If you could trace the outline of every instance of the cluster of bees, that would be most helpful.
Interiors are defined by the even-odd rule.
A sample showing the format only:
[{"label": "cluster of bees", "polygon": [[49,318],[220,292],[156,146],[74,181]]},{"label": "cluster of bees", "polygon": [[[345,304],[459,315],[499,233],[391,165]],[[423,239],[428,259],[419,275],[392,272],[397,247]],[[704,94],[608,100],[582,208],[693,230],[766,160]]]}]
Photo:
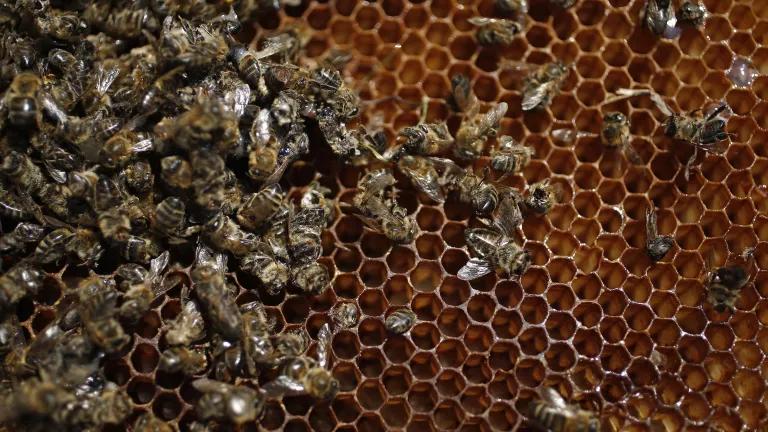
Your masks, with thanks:
[{"label": "cluster of bees", "polygon": [[[299,63],[308,36],[301,28],[290,28],[262,39],[256,47],[245,46],[235,37],[242,23],[281,7],[280,1],[59,1],[22,0],[0,3],[0,18],[6,29],[0,41],[0,84],[5,89],[0,104],[0,206],[2,270],[0,277],[0,423],[38,431],[53,425],[68,430],[97,430],[104,424],[121,424],[132,413],[132,403],[125,391],[106,380],[101,366],[105,357],[122,353],[130,344],[132,331],[155,299],[172,289],[181,289],[182,310],[163,330],[164,347],[158,369],[198,377],[192,384],[200,394],[191,430],[205,431],[213,420],[240,424],[260,418],[267,399],[302,393],[321,399],[332,399],[340,386],[329,370],[330,342],[334,330],[356,326],[360,314],[353,302],[338,302],[319,331],[313,355],[308,355],[311,339],[305,331],[276,332],[260,301],[237,305],[229,272],[240,271],[255,277],[268,295],[278,295],[291,285],[305,295],[317,295],[330,286],[329,270],[320,262],[322,233],[339,211],[330,189],[314,180],[295,201],[278,185],[285,170],[310,150],[309,126],[315,127],[338,160],[371,167],[358,183],[358,191],[344,209],[395,243],[412,243],[417,231],[415,220],[396,200],[396,169],[433,202],[442,203],[451,195],[472,208],[481,227],[467,228],[464,237],[473,256],[458,272],[459,279],[472,280],[497,271],[518,278],[530,265],[530,256],[517,240],[524,217],[545,214],[559,201],[559,189],[548,178],[519,191],[499,181],[522,171],[534,153],[508,136],[497,136],[508,105],[502,101],[483,110],[466,76],[453,76],[448,104],[464,118],[453,136],[444,122],[426,122],[426,108],[418,124],[400,129],[395,144],[357,124],[361,100],[341,76],[350,56],[335,51],[311,66]],[[675,113],[657,96],[645,90],[622,90],[613,100],[648,94],[666,116],[664,134],[704,152],[723,152],[726,107],[723,103],[707,113]],[[53,322],[31,338],[23,332],[14,311],[21,300],[42,291],[47,268],[82,268],[84,276],[65,293]],[[599,430],[596,414],[567,405],[556,391],[546,388],[529,409],[530,420],[546,431]],[[555,61],[529,70],[521,89],[523,111],[546,109],[570,72],[570,65]],[[708,299],[718,311],[732,310],[741,288],[749,281],[748,271],[736,264],[711,271],[707,279]],[[685,1],[676,14],[669,0],[649,0],[643,21],[656,35],[661,25],[701,24],[707,15],[703,6]],[[622,112],[606,113],[600,135],[605,147],[623,150],[631,161],[643,162],[631,147],[630,122]],[[471,18],[481,45],[509,44],[521,30],[520,20]],[[647,254],[653,262],[661,260],[674,245],[674,238],[657,233],[655,211],[647,210]],[[195,250],[190,289],[174,274],[171,248]],[[385,318],[385,328],[396,335],[408,332],[417,318],[409,308],[398,309]],[[146,412],[133,425],[136,431],[171,431],[172,426]],[[498,0],[500,13],[526,15],[526,0]],[[110,276],[100,275],[99,264],[120,261]],[[573,0],[551,0],[560,7],[571,7]],[[479,174],[472,166],[479,159],[485,167]],[[267,370],[274,378],[255,384]]]}]

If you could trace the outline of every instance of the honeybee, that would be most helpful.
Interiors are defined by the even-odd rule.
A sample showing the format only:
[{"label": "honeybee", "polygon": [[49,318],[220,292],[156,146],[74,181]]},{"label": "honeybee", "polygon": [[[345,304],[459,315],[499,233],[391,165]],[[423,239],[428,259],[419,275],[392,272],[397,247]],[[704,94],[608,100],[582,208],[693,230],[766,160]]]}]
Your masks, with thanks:
[{"label": "honeybee", "polygon": [[330,280],[330,276],[326,267],[318,262],[313,262],[308,264],[296,266],[291,268],[291,277],[295,285],[302,290],[302,292],[308,295],[316,295],[321,293],[325,288],[329,286]]},{"label": "honeybee", "polygon": [[80,408],[90,424],[96,425],[115,424],[119,424],[127,418],[131,413],[133,408],[133,404],[130,397],[124,390],[119,388],[113,383],[108,383],[100,392],[91,395],[86,399],[80,402]]},{"label": "honeybee", "polygon": [[670,250],[674,243],[674,237],[667,235],[662,236],[658,235],[657,220],[657,213],[652,209],[650,208],[646,210],[646,236],[647,234],[646,247],[647,253],[650,259],[654,262],[661,260]]},{"label": "honeybee", "polygon": [[220,209],[226,201],[226,185],[227,177],[225,164],[223,159],[215,152],[201,150],[190,152],[190,158],[192,169],[192,184],[194,191],[194,196],[196,204],[205,209],[211,211]]},{"label": "honeybee", "polygon": [[357,325],[360,316],[360,312],[356,305],[352,302],[338,302],[331,311],[331,316],[334,323],[341,328],[351,328]]},{"label": "honeybee", "polygon": [[79,300],[78,311],[86,332],[93,343],[108,353],[117,352],[128,344],[130,340],[130,336],[126,334],[118,321],[114,318],[117,309],[118,293],[106,280],[94,275],[83,280],[78,286],[78,294]]},{"label": "honeybee", "polygon": [[243,256],[250,252],[254,249],[257,239],[255,235],[244,231],[230,218],[222,213],[219,213],[206,223],[204,228],[207,240],[215,247],[220,250],[227,251],[237,256]]},{"label": "honeybee", "polygon": [[189,162],[178,156],[170,156],[162,158],[161,162],[161,178],[170,187],[184,190],[189,189],[192,185],[192,181],[193,177],[192,168]]},{"label": "honeybee", "polygon": [[74,230],[74,234],[66,243],[66,253],[89,266],[93,266],[100,258],[104,251],[97,233],[90,229],[86,228],[78,228]]},{"label": "honeybee", "polygon": [[1,182],[0,184],[0,215],[13,220],[28,220],[38,215],[39,210],[30,197],[26,197],[22,194],[14,194],[7,190]]},{"label": "honeybee", "polygon": [[153,140],[150,136],[127,129],[123,129],[108,139],[106,141],[99,151],[99,159],[100,163],[109,168],[114,168],[123,166],[138,154],[152,150],[154,146]]},{"label": "honeybee", "polygon": [[545,179],[531,185],[528,189],[527,194],[524,199],[524,202],[527,209],[537,214],[546,214],[557,202],[559,193],[559,189],[550,183],[549,179]]},{"label": "honeybee", "polygon": [[268,54],[274,54],[274,50],[270,50],[261,53],[250,50],[242,46],[235,46],[230,51],[228,55],[229,59],[234,65],[240,76],[257,94],[264,95],[268,94],[267,86],[264,77],[264,66],[261,61]]},{"label": "honeybee", "polygon": [[277,155],[277,163],[274,170],[264,181],[264,185],[270,185],[278,182],[281,178],[283,173],[292,162],[309,151],[309,139],[307,135],[303,130],[303,126],[297,123],[292,123],[289,130],[281,140]]},{"label": "honeybee", "polygon": [[730,108],[724,103],[720,103],[712,109],[709,113],[705,115],[702,110],[696,110],[686,115],[683,115],[667,111],[668,117],[664,120],[665,135],[672,138],[689,142],[706,151],[721,153],[726,149],[722,146],[716,145],[720,142],[727,139],[729,135],[725,131],[726,121],[718,116]]},{"label": "honeybee", "polygon": [[458,272],[458,277],[463,280],[471,280],[481,277],[494,271],[503,271],[514,277],[519,277],[527,270],[531,260],[529,253],[515,244],[510,237],[511,233],[508,227],[497,225],[491,228],[470,228],[465,231],[466,243],[475,256],[468,261]]},{"label": "honeybee", "polygon": [[368,172],[358,183],[359,192],[353,197],[353,205],[361,213],[357,215],[369,226],[375,229],[380,229],[389,239],[399,243],[408,243],[413,240],[416,232],[416,221],[407,215],[407,211],[403,208],[398,206],[393,200],[384,197],[384,189],[395,184],[395,179],[389,171],[382,169]]},{"label": "honeybee", "polygon": [[85,21],[81,19],[77,13],[55,9],[50,9],[44,14],[34,17],[34,24],[36,29],[40,34],[64,41],[79,37],[88,31],[88,25]]},{"label": "honeybee", "polygon": [[0,422],[8,423],[30,419],[55,419],[57,414],[65,410],[66,406],[76,402],[75,395],[67,391],[61,386],[51,381],[38,378],[31,378],[19,382],[14,390],[0,395],[0,405],[5,407],[0,413]]},{"label": "honeybee", "polygon": [[636,164],[641,164],[642,160],[630,143],[631,136],[630,131],[630,121],[623,113],[617,112],[610,112],[604,115],[600,136],[604,145],[609,148],[620,149],[624,151],[630,161]]},{"label": "honeybee", "polygon": [[43,272],[33,267],[23,264],[18,264],[0,276],[0,310],[6,309],[14,305],[25,296],[30,295],[35,295],[42,286],[44,277]]},{"label": "honeybee", "polygon": [[415,126],[405,127],[399,132],[398,139],[402,143],[389,149],[385,153],[384,158],[391,160],[398,160],[403,154],[422,155],[434,155],[445,152],[453,142],[453,140],[445,123],[422,123]]},{"label": "honeybee", "polygon": [[703,26],[709,14],[707,8],[703,3],[690,1],[684,1],[677,12],[677,19],[679,24],[685,24],[697,27]]},{"label": "honeybee", "polygon": [[338,117],[335,111],[330,107],[325,106],[317,110],[316,115],[321,132],[334,153],[344,161],[360,159],[367,153],[373,155],[376,159],[385,160],[383,156],[379,155],[372,143],[372,138],[361,128],[350,130]]},{"label": "honeybee", "polygon": [[142,196],[146,196],[152,189],[154,184],[154,176],[150,164],[144,161],[136,161],[123,168],[118,175],[120,182],[125,188]]},{"label": "honeybee", "polygon": [[324,209],[319,207],[312,207],[308,208],[302,208],[297,211],[291,211],[288,223],[288,249],[293,262],[302,265],[308,264],[317,260],[322,252],[322,246],[320,237],[327,221]]},{"label": "honeybee", "polygon": [[238,223],[245,228],[251,231],[256,231],[261,229],[268,223],[270,219],[278,210],[285,199],[285,194],[279,184],[274,184],[268,186],[256,193],[245,198],[243,204],[238,208],[236,218]]},{"label": "honeybee", "polygon": [[506,175],[518,173],[529,163],[534,151],[529,147],[521,145],[510,136],[505,135],[498,138],[498,148],[490,152],[490,164],[493,169]]},{"label": "honeybee", "polygon": [[186,205],[182,200],[176,197],[170,196],[162,201],[156,206],[155,213],[154,226],[159,232],[172,237],[187,237],[199,231],[199,226],[192,226],[185,229],[186,217]]},{"label": "honeybee", "polygon": [[46,235],[40,241],[35,249],[32,256],[32,260],[37,263],[46,264],[55,262],[64,257],[67,251],[67,244],[74,235],[74,231],[67,227],[63,227],[53,230]]},{"label": "honeybee", "polygon": [[331,189],[321,185],[317,180],[313,180],[307,187],[304,193],[302,194],[300,204],[302,208],[318,208],[322,209],[326,221],[325,226],[332,222],[335,212],[335,203],[332,198],[332,193]]},{"label": "honeybee", "polygon": [[436,169],[434,164],[429,158],[416,156],[405,155],[399,160],[397,165],[401,172],[407,176],[412,183],[417,189],[425,194],[432,200],[439,203],[444,201],[445,197],[442,189],[441,179]]},{"label": "honeybee", "polygon": [[291,213],[291,209],[290,204],[284,203],[280,207],[272,217],[270,222],[266,230],[261,237],[270,247],[274,256],[284,262],[290,262],[290,257],[288,251],[288,226]]},{"label": "honeybee", "polygon": [[535,426],[544,430],[559,432],[574,432],[578,431],[591,432],[599,432],[601,428],[598,416],[592,412],[567,404],[557,391],[548,387],[541,389],[541,400],[536,400],[529,403],[527,415],[529,419]]},{"label": "honeybee", "polygon": [[225,155],[233,151],[239,145],[241,138],[238,125],[239,120],[234,112],[228,109],[218,99],[210,98],[194,105],[171,123],[169,132],[161,131],[170,137],[180,148],[190,151],[213,144],[218,153]]},{"label": "honeybee", "polygon": [[208,367],[208,362],[205,354],[202,350],[189,348],[181,346],[165,349],[162,354],[158,365],[158,369],[164,371],[173,373],[177,372],[181,372],[187,375],[195,375],[203,372]]},{"label": "honeybee", "polygon": [[483,178],[474,174],[471,169],[463,169],[449,159],[437,158],[430,158],[433,162],[440,166],[443,172],[443,181],[450,190],[454,190],[458,192],[460,201],[471,205],[477,215],[486,215],[491,213],[496,207],[499,201],[498,192],[494,185],[484,180],[488,175],[488,169],[484,170]]},{"label": "honeybee", "polygon": [[456,74],[451,79],[451,93],[449,97],[449,102],[455,110],[462,112],[466,112],[478,105],[478,101],[471,87],[471,83],[468,77],[462,74]]},{"label": "honeybee", "polygon": [[403,334],[410,330],[417,318],[414,312],[407,308],[400,308],[390,314],[385,321],[385,328],[389,331],[396,334]]},{"label": "honeybee", "polygon": [[239,264],[241,269],[257,278],[264,286],[267,292],[271,295],[276,295],[284,289],[288,282],[290,274],[289,268],[283,263],[275,258],[270,247],[263,242],[259,242],[254,245],[254,250],[241,258]]},{"label": "honeybee", "polygon": [[159,419],[150,412],[146,412],[138,417],[133,426],[133,431],[138,432],[175,432],[174,428],[165,421]]},{"label": "honeybee", "polygon": [[733,313],[735,310],[735,303],[739,300],[739,295],[744,286],[749,282],[749,274],[745,269],[739,266],[726,266],[709,273],[705,285],[707,289],[707,300],[717,312],[723,312],[727,309]]},{"label": "honeybee", "polygon": [[[151,302],[158,296],[160,288],[161,275],[167,266],[169,259],[169,252],[165,251],[150,261],[150,267],[149,271],[145,271],[142,266],[140,273],[144,273],[138,278],[125,278],[127,283],[127,288],[123,296],[123,301],[119,308],[119,315],[131,322],[136,322],[149,310]],[[120,268],[118,268],[118,273],[120,272]]]},{"label": "honeybee", "polygon": [[510,187],[506,187],[499,190],[499,204],[496,210],[496,217],[498,225],[509,234],[514,233],[523,222],[523,217],[522,210],[525,206],[523,198],[519,191]]},{"label": "honeybee", "polygon": [[190,274],[192,281],[195,285],[195,292],[198,299],[205,310],[213,328],[228,340],[238,340],[242,335],[242,316],[227,286],[224,275],[227,266],[224,254],[215,254],[205,246],[199,245],[196,252],[195,264]]},{"label": "honeybee", "polygon": [[240,424],[258,419],[263,412],[265,404],[264,392],[242,385],[233,385],[208,379],[199,379],[192,382],[193,387],[203,395],[196,404],[196,414],[201,420],[214,419],[225,419],[236,424]]},{"label": "honeybee", "polygon": [[315,398],[329,400],[334,398],[339,389],[339,384],[328,369],[329,363],[329,348],[331,337],[331,332],[328,324],[324,324],[318,332],[317,359],[304,356],[298,356],[286,359],[280,367],[280,375],[272,381],[265,384],[263,388],[268,397],[278,397],[288,394],[307,394]]},{"label": "honeybee", "polygon": [[125,208],[121,206],[100,212],[97,220],[100,231],[103,237],[110,242],[118,244],[122,244],[129,240],[131,229],[131,221]]},{"label": "honeybee", "polygon": [[5,317],[3,321],[0,321],[0,358],[2,358],[14,349],[15,345],[23,344],[23,336],[17,320],[13,315],[8,317]]},{"label": "honeybee", "polygon": [[38,105],[38,92],[41,90],[42,82],[38,76],[31,72],[22,72],[15,76],[4,96],[4,103],[8,112],[8,120],[11,125],[22,128],[31,128],[40,124],[42,114]]},{"label": "honeybee", "polygon": [[42,171],[27,155],[14,151],[12,151],[5,156],[0,167],[0,172],[24,191],[36,196],[47,183],[44,175]]},{"label": "honeybee", "polygon": [[460,159],[475,159],[481,154],[484,148],[487,138],[496,135],[500,125],[500,121],[507,111],[508,107],[507,103],[501,102],[493,107],[486,114],[479,114],[472,112],[467,120],[463,121],[456,135],[456,146],[453,153]]},{"label": "honeybee", "polygon": [[467,21],[477,27],[476,38],[481,45],[506,45],[511,43],[517,34],[521,32],[522,26],[518,22],[510,20],[480,17],[472,17]]},{"label": "honeybee", "polygon": [[523,80],[523,94],[522,107],[523,111],[527,111],[546,108],[554,97],[558,94],[563,83],[568,74],[569,68],[563,62],[558,61],[546,64],[540,66]]},{"label": "honeybee", "polygon": [[193,300],[186,298],[186,292],[183,291],[182,299],[183,303],[182,309],[178,316],[173,319],[168,325],[165,337],[166,342],[170,345],[175,346],[186,346],[199,340],[205,336],[205,324],[201,313],[197,305]]},{"label": "honeybee", "polygon": [[651,32],[657,36],[660,36],[667,32],[669,28],[674,27],[675,21],[675,12],[671,0],[647,0],[647,3],[641,17],[645,25]]},{"label": "honeybee", "polygon": [[154,238],[140,236],[130,235],[124,243],[120,247],[120,252],[122,257],[130,262],[133,262],[143,264],[149,263],[152,258],[157,256],[162,253],[161,247]]},{"label": "honeybee", "polygon": [[41,202],[45,203],[48,210],[56,216],[67,221],[75,221],[78,216],[72,213],[69,206],[69,198],[71,198],[71,193],[68,188],[64,185],[56,183],[45,183],[37,193],[37,197]]},{"label": "honeybee", "polygon": [[36,244],[45,236],[45,227],[34,223],[23,222],[16,225],[16,227],[10,232],[0,236],[0,253],[24,252],[28,248],[30,244]]}]

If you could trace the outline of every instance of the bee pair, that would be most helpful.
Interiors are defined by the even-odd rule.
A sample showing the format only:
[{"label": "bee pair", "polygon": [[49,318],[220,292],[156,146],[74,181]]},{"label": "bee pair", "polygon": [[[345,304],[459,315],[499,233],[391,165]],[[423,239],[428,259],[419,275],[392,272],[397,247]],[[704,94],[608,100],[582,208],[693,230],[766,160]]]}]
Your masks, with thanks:
[{"label": "bee pair", "polygon": [[681,25],[689,25],[695,27],[699,27],[703,26],[708,15],[708,12],[705,5],[697,1],[684,0],[676,12],[674,8],[673,0],[648,0],[641,17],[647,29],[657,36],[674,37],[676,32],[675,27]]}]

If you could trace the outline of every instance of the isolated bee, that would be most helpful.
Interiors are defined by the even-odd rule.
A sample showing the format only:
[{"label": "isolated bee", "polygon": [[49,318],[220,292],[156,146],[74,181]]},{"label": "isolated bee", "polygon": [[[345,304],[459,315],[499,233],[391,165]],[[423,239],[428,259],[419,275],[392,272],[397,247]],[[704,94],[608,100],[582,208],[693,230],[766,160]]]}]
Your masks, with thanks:
[{"label": "isolated bee", "polygon": [[492,107],[486,114],[479,114],[475,112],[470,112],[469,118],[462,122],[456,135],[456,146],[453,153],[460,159],[475,159],[481,154],[484,148],[487,138],[496,135],[500,125],[500,121],[507,111],[508,105],[504,101]]},{"label": "isolated bee", "polygon": [[443,181],[450,190],[454,190],[458,192],[460,201],[471,205],[476,214],[481,215],[488,215],[495,209],[499,201],[498,192],[494,185],[484,180],[488,175],[488,169],[484,170],[483,178],[475,175],[471,168],[465,169],[461,168],[454,162],[448,159],[438,158],[430,158],[433,162],[440,166],[443,172]]},{"label": "isolated bee", "polygon": [[556,432],[575,432],[579,431],[588,432],[600,432],[600,424],[598,416],[592,412],[581,409],[567,404],[557,391],[548,387],[541,389],[541,400],[536,400],[529,403],[528,410],[528,418],[534,425],[544,430]]},{"label": "isolated bee", "polygon": [[631,136],[630,131],[630,124],[629,120],[623,113],[617,112],[611,112],[604,115],[600,136],[604,145],[609,148],[619,149],[625,152],[630,161],[636,164],[641,164],[642,160],[630,143]]},{"label": "isolated bee", "polygon": [[230,218],[222,213],[219,213],[206,223],[204,227],[206,238],[216,249],[229,252],[237,256],[242,256],[252,251],[256,244],[257,240],[256,236],[243,230]]},{"label": "isolated bee", "polygon": [[645,25],[651,32],[657,36],[660,36],[667,32],[669,28],[674,26],[675,14],[674,8],[671,0],[647,0],[646,6],[641,17]]},{"label": "isolated bee", "polygon": [[226,284],[224,273],[227,267],[226,258],[223,254],[215,254],[205,246],[199,245],[196,252],[195,264],[190,274],[192,281],[195,285],[195,293],[201,304],[205,310],[213,328],[228,340],[238,340],[242,334],[242,316]]},{"label": "isolated bee", "polygon": [[262,242],[258,242],[254,246],[253,250],[241,258],[239,263],[240,269],[256,277],[264,286],[267,292],[271,295],[276,295],[284,289],[288,282],[290,276],[290,272],[289,268],[275,257],[269,245]]},{"label": "isolated bee", "polygon": [[417,318],[414,312],[407,308],[400,308],[390,314],[385,321],[385,328],[389,331],[396,334],[403,334],[410,330]]},{"label": "isolated bee", "polygon": [[396,160],[405,154],[418,155],[435,155],[445,152],[453,142],[452,138],[445,123],[422,123],[415,126],[406,127],[399,131],[398,140],[402,142],[399,145],[389,149],[385,153],[384,157],[391,160]]},{"label": "isolated bee", "polygon": [[665,134],[672,138],[689,142],[706,151],[712,151],[718,153],[724,151],[724,147],[716,145],[729,137],[725,131],[726,121],[718,116],[729,108],[727,104],[721,103],[715,107],[706,115],[700,110],[696,110],[686,115],[682,115],[670,112],[664,122]]},{"label": "isolated bee", "polygon": [[334,323],[341,328],[351,328],[357,325],[360,316],[360,312],[357,307],[353,302],[338,302],[333,308],[331,312],[331,316]]},{"label": "isolated bee", "polygon": [[674,237],[667,235],[662,236],[658,235],[657,218],[657,214],[653,209],[649,208],[646,212],[646,236],[647,234],[646,247],[647,253],[650,259],[654,262],[661,260],[669,251],[672,247],[674,243]]},{"label": "isolated bee", "polygon": [[45,236],[45,227],[34,223],[23,222],[16,225],[16,227],[10,232],[0,236],[0,253],[8,254],[13,253],[23,252],[32,244],[36,244]]},{"label": "isolated bee", "polygon": [[187,375],[193,375],[201,373],[207,368],[208,362],[205,354],[202,350],[189,348],[181,346],[165,349],[162,354],[159,361],[158,369],[169,373],[181,372]]},{"label": "isolated bee", "polygon": [[511,233],[510,228],[499,225],[490,228],[470,228],[465,231],[466,243],[475,256],[468,261],[458,272],[458,277],[463,280],[471,280],[481,277],[494,271],[503,271],[514,277],[519,277],[527,270],[531,260],[529,253],[515,244],[510,237]]},{"label": "isolated bee", "polygon": [[537,214],[546,214],[556,203],[558,199],[559,191],[554,185],[550,184],[549,179],[545,179],[531,185],[528,189],[524,202],[527,209]]},{"label": "isolated bee", "polygon": [[456,74],[451,79],[451,93],[449,97],[449,102],[457,112],[466,112],[478,105],[478,101],[471,87],[471,83],[468,77],[462,74]]},{"label": "isolated bee", "polygon": [[161,159],[161,178],[166,184],[172,188],[182,189],[180,190],[189,189],[192,185],[193,173],[192,168],[189,162],[178,156],[169,156]]},{"label": "isolated bee", "polygon": [[18,264],[0,276],[0,310],[6,309],[14,305],[25,296],[30,295],[35,295],[42,286],[44,276],[43,272],[33,267],[23,264]]},{"label": "isolated bee", "polygon": [[523,94],[522,107],[523,111],[527,111],[546,108],[554,97],[558,94],[563,83],[568,74],[569,69],[563,62],[558,61],[546,64],[540,66],[525,78],[523,84]]},{"label": "isolated bee", "polygon": [[166,421],[159,419],[150,412],[145,412],[136,419],[132,430],[135,432],[174,432],[173,427],[169,425]]},{"label": "isolated bee", "polygon": [[411,182],[417,189],[425,194],[432,200],[439,203],[444,201],[445,197],[442,189],[441,178],[435,167],[435,165],[429,158],[425,157],[406,155],[399,159],[397,165],[401,172],[407,176]]},{"label": "isolated bee", "polygon": [[709,14],[705,5],[697,1],[696,2],[687,0],[683,2],[676,14],[677,18],[679,24],[685,24],[697,27],[703,26]]},{"label": "isolated bee", "polygon": [[472,17],[467,21],[477,27],[476,38],[481,45],[507,45],[511,43],[517,34],[521,32],[522,26],[517,22],[512,20],[480,17]]},{"label": "isolated bee", "polygon": [[119,322],[115,319],[119,297],[117,292],[106,280],[94,275],[81,281],[78,287],[79,306],[78,310],[85,329],[92,342],[108,353],[113,353],[118,351],[128,344],[130,336],[125,333]]},{"label": "isolated bee", "polygon": [[168,324],[165,339],[168,344],[174,346],[185,346],[195,342],[201,339],[205,336],[205,323],[201,313],[197,305],[193,300],[186,298],[186,293],[183,291],[182,299],[183,305],[179,314]]},{"label": "isolated bee", "polygon": [[395,185],[395,179],[389,171],[382,169],[368,172],[358,183],[358,192],[353,199],[353,205],[359,212],[358,217],[370,227],[381,230],[390,240],[400,243],[408,243],[413,240],[416,232],[416,221],[407,215],[407,211],[395,203],[392,199],[384,197],[384,189]]},{"label": "isolated bee", "polygon": [[268,186],[256,193],[245,198],[242,205],[238,208],[236,217],[238,224],[250,231],[257,231],[261,229],[269,223],[270,219],[278,210],[285,199],[285,195],[278,183]]},{"label": "isolated bee", "polygon": [[[149,271],[139,271],[143,274],[139,277],[124,277],[128,283],[123,297],[123,301],[119,308],[118,313],[120,317],[124,318],[130,322],[136,322],[149,310],[151,302],[156,298],[160,291],[161,275],[167,266],[169,259],[169,252],[167,250],[150,261],[150,267]],[[116,271],[120,274],[121,267]],[[144,270],[142,266],[138,268]]]},{"label": "isolated bee", "polygon": [[726,309],[735,312],[735,304],[738,300],[740,292],[749,281],[749,274],[744,268],[737,266],[726,266],[709,273],[705,285],[707,289],[707,300],[717,312],[724,312]]},{"label": "isolated bee", "polygon": [[506,175],[518,173],[529,163],[534,151],[529,147],[524,146],[520,144],[513,138],[505,135],[498,138],[498,148],[490,152],[490,164],[493,169]]},{"label": "isolated bee", "polygon": [[202,394],[196,405],[196,414],[201,420],[214,419],[224,419],[236,424],[241,424],[245,422],[256,420],[260,417],[264,409],[265,399],[262,391],[242,385],[234,385],[203,378],[192,382],[193,387]]},{"label": "isolated bee", "polygon": [[315,398],[328,400],[333,398],[339,390],[339,384],[328,369],[330,348],[331,332],[328,324],[323,324],[318,333],[317,360],[303,355],[287,359],[282,364],[280,368],[280,375],[272,381],[265,384],[263,388],[268,397],[277,397],[287,394],[307,394]]}]

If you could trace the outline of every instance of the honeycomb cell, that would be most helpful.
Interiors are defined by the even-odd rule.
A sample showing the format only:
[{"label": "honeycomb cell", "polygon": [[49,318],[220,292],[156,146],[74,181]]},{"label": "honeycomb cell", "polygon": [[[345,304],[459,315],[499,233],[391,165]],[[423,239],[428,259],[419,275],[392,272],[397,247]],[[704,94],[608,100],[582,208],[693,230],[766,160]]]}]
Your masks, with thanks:
[{"label": "honeycomb cell", "polygon": [[436,406],[438,398],[437,393],[433,386],[430,383],[419,382],[411,386],[407,397],[408,403],[415,412],[429,412]]}]

